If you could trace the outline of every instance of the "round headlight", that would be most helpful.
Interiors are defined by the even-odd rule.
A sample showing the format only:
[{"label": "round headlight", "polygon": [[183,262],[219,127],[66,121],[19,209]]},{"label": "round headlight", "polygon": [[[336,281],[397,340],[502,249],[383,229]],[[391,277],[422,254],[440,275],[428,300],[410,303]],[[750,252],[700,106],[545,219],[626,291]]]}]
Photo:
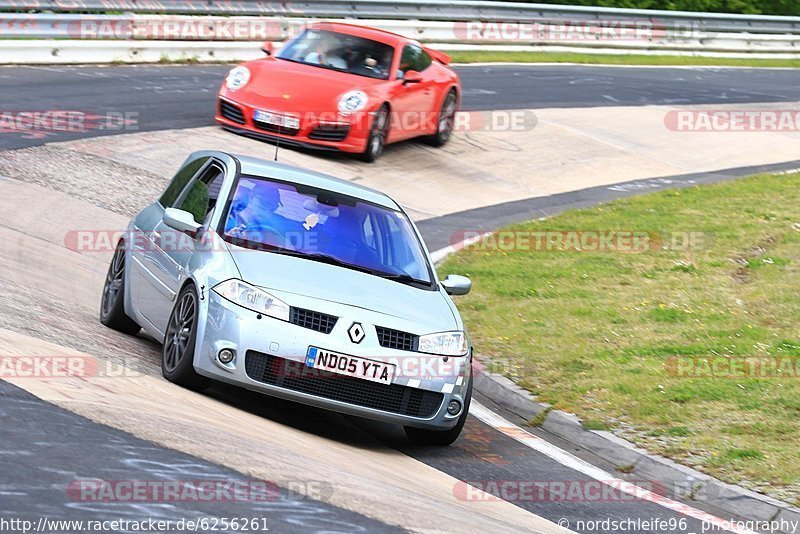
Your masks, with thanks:
[{"label": "round headlight", "polygon": [[230,70],[226,78],[226,87],[230,90],[238,90],[247,84],[250,79],[251,74],[248,68],[243,66],[237,66]]},{"label": "round headlight", "polygon": [[368,99],[367,95],[362,91],[354,90],[346,93],[341,96],[338,103],[338,109],[341,114],[345,115],[356,112],[362,109],[367,105]]}]

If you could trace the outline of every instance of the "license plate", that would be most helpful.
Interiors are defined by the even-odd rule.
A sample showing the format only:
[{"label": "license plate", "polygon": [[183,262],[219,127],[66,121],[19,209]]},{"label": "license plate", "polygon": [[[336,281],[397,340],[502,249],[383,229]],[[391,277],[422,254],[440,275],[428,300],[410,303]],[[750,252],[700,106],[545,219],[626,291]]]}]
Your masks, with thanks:
[{"label": "license plate", "polygon": [[360,357],[341,354],[314,347],[309,347],[305,363],[307,367],[343,375],[355,377],[385,384],[391,384],[395,371],[395,365],[367,359]]},{"label": "license plate", "polygon": [[254,120],[260,122],[292,129],[299,129],[299,120],[298,118],[271,112],[259,110],[254,110]]}]

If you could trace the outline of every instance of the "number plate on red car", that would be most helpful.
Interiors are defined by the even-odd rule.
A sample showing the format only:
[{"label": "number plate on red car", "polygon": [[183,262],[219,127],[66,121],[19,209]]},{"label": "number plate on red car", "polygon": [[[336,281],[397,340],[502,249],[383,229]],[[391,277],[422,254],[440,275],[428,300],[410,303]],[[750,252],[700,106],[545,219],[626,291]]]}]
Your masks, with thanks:
[{"label": "number plate on red car", "polygon": [[295,117],[267,111],[255,110],[253,117],[255,121],[291,129],[299,129],[299,119]]}]

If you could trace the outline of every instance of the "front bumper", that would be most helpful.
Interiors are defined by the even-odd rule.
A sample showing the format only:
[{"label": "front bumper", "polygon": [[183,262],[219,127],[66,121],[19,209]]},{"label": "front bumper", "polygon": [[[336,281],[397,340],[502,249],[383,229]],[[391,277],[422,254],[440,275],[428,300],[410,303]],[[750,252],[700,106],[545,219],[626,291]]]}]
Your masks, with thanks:
[{"label": "front bumper", "polygon": [[[227,301],[212,291],[207,291],[207,314],[199,326],[194,365],[198,373],[209,378],[289,400],[356,416],[426,429],[447,430],[455,426],[461,414],[449,415],[446,407],[455,399],[464,407],[469,384],[471,363],[469,357],[442,357],[380,347],[374,325],[386,323],[386,316],[360,309],[349,310],[344,306],[319,311],[333,313],[339,317],[334,327],[328,334],[269,317],[257,318],[257,314]],[[311,370],[304,365],[308,349],[312,346],[344,354],[395,364],[396,370],[391,386],[358,378]],[[367,337],[359,345],[350,341],[346,332],[353,322],[361,322]],[[223,349],[230,349],[236,354],[235,359],[228,365],[219,362],[217,355]],[[306,309],[318,309],[320,303],[307,298]]]},{"label": "front bumper", "polygon": [[[281,144],[288,146],[355,153],[360,153],[365,150],[369,133],[363,121],[359,122],[349,118],[339,118],[335,121],[350,125],[350,129],[342,140],[327,140],[314,137],[319,126],[326,121],[316,117],[314,113],[299,113],[301,121],[300,128],[296,133],[288,134],[260,125],[253,119],[255,111],[260,108],[220,95],[217,101],[215,119],[221,126],[230,131],[258,139],[274,142],[279,140]],[[281,113],[281,110],[266,110]],[[321,112],[318,117],[326,117]],[[222,110],[225,105],[227,110]]]}]

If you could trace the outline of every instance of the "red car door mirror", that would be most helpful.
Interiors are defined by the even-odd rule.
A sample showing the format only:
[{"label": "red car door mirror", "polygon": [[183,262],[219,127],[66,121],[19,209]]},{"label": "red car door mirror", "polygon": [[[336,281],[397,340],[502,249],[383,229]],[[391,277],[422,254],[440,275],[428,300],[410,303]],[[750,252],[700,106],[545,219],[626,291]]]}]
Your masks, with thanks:
[{"label": "red car door mirror", "polygon": [[272,55],[274,50],[274,46],[272,42],[271,41],[267,41],[262,44],[261,50],[267,55],[270,56]]},{"label": "red car door mirror", "polygon": [[409,84],[420,83],[423,79],[421,74],[417,71],[411,70],[407,70],[403,78],[403,85]]}]

